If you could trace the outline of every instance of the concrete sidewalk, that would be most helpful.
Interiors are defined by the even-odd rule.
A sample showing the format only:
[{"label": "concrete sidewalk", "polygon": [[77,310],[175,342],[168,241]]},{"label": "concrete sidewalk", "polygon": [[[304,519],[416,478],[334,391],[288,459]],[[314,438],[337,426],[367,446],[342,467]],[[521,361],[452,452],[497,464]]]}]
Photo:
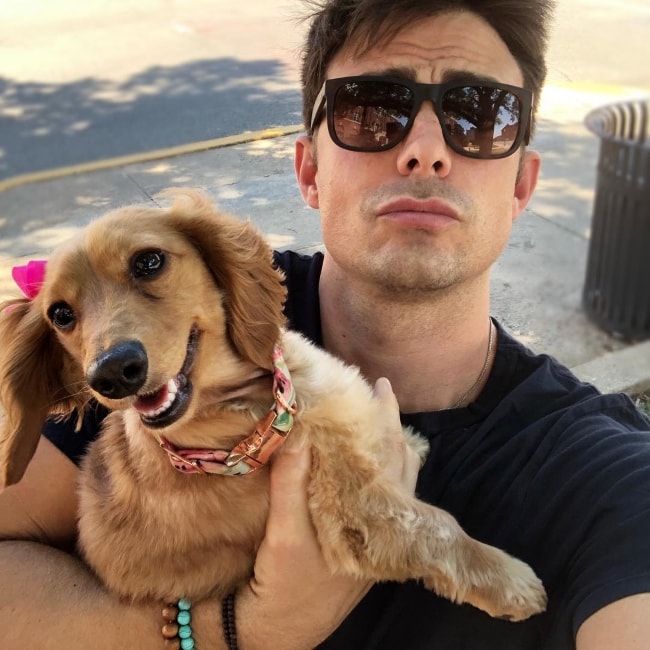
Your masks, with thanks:
[{"label": "concrete sidewalk", "polygon": [[[515,225],[507,250],[494,269],[492,313],[516,336],[536,351],[549,353],[604,390],[638,390],[650,388],[650,341],[631,347],[594,326],[581,310],[581,297],[587,254],[599,140],[585,129],[582,122],[588,109],[614,99],[597,92],[578,91],[569,87],[548,87],[545,91],[534,148],[543,154],[543,172],[534,201]],[[255,222],[266,234],[272,247],[311,251],[322,245],[317,212],[305,207],[296,186],[292,162],[295,127],[276,133],[247,134],[221,141],[191,145],[179,151],[159,152],[136,159],[126,159],[78,169],[76,173],[37,182],[19,183],[0,192],[0,297],[15,294],[9,267],[25,259],[46,256],[52,248],[90,220],[112,208],[134,202],[151,202],[163,188],[185,186],[202,187],[223,209]]]}]

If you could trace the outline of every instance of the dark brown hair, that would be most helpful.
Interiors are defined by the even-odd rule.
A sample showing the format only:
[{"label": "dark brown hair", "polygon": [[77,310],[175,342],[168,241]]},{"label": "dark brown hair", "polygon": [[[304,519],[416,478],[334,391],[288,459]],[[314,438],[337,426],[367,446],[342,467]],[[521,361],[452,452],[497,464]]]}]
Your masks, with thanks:
[{"label": "dark brown hair", "polygon": [[554,0],[304,0],[310,11],[308,18],[310,25],[303,49],[302,72],[303,102],[303,122],[308,129],[315,99],[326,77],[327,66],[342,47],[351,43],[357,56],[378,44],[387,42],[401,30],[419,20],[440,14],[458,11],[470,11],[482,18],[497,32],[512,54],[521,69],[525,87],[533,91],[534,95],[532,130],[534,130],[535,116],[540,95],[547,71],[545,59],[550,20],[555,4]]}]

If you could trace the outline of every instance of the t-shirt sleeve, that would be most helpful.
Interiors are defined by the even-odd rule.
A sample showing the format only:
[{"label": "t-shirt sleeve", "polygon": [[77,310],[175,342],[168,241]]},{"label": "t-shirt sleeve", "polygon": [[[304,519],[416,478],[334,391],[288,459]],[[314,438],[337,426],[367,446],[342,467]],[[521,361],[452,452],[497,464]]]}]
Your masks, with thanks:
[{"label": "t-shirt sleeve", "polygon": [[291,329],[299,332],[316,344],[322,346],[322,336],[318,288],[323,261],[323,254],[318,252],[313,255],[304,255],[291,251],[277,252],[273,253],[276,265],[285,273],[285,283],[287,290],[287,297],[284,309],[287,325]]},{"label": "t-shirt sleeve", "polygon": [[611,422],[608,440],[596,444],[592,460],[594,472],[583,488],[593,501],[593,508],[587,511],[582,525],[584,537],[574,556],[571,571],[576,576],[572,590],[575,606],[573,625],[574,635],[586,619],[604,606],[631,595],[650,591],[650,432],[636,432],[622,429],[620,421]]},{"label": "t-shirt sleeve", "polygon": [[[625,597],[650,591],[650,424],[624,395],[598,396],[575,409],[548,432],[547,458],[529,491],[536,513],[528,509],[527,525],[540,527],[539,538],[546,547],[548,582],[565,594],[556,604],[558,618],[571,617],[566,621],[575,635],[583,622],[601,608]],[[553,558],[561,559],[561,564],[554,565]]]},{"label": "t-shirt sleeve", "polygon": [[88,444],[96,438],[99,432],[102,421],[107,414],[107,409],[93,402],[86,410],[80,427],[77,431],[77,417],[75,413],[69,418],[62,420],[49,420],[45,423],[42,434],[77,465],[86,452]]}]

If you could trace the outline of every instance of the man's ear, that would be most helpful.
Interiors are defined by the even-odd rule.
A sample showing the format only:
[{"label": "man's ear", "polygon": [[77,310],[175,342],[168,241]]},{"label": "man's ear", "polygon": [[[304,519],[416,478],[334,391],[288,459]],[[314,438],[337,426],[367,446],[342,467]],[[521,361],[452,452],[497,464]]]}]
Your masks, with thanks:
[{"label": "man's ear", "polygon": [[532,151],[526,151],[521,162],[515,187],[512,206],[512,220],[515,221],[523,211],[530,200],[536,187],[541,165],[541,158],[538,152]]},{"label": "man's ear", "polygon": [[316,178],[317,172],[316,158],[313,138],[306,135],[301,135],[296,139],[295,148],[294,168],[299,187],[304,200],[308,206],[315,209],[319,208],[318,190]]}]

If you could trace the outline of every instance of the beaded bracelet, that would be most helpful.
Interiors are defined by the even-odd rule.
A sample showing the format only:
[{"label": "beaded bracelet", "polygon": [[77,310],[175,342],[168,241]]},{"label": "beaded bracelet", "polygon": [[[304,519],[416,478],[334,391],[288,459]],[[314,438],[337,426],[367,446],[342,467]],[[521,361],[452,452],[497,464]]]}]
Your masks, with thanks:
[{"label": "beaded bracelet", "polygon": [[[162,628],[162,634],[165,640],[166,647],[170,650],[196,650],[191,625],[191,603],[186,599],[182,598],[176,603],[166,604],[161,612],[166,623]],[[228,650],[238,650],[238,646],[235,616],[235,593],[231,592],[222,600],[222,625],[224,637]]]},{"label": "beaded bracelet", "polygon": [[222,602],[222,624],[224,639],[225,639],[228,650],[238,650],[237,634],[236,630],[235,611],[235,593],[232,592],[225,597]]},{"label": "beaded bracelet", "polygon": [[187,599],[181,598],[176,603],[168,604],[162,611],[163,617],[167,622],[162,629],[162,634],[165,639],[166,646],[171,649],[186,650],[195,650],[195,645],[191,625],[191,604]]}]

